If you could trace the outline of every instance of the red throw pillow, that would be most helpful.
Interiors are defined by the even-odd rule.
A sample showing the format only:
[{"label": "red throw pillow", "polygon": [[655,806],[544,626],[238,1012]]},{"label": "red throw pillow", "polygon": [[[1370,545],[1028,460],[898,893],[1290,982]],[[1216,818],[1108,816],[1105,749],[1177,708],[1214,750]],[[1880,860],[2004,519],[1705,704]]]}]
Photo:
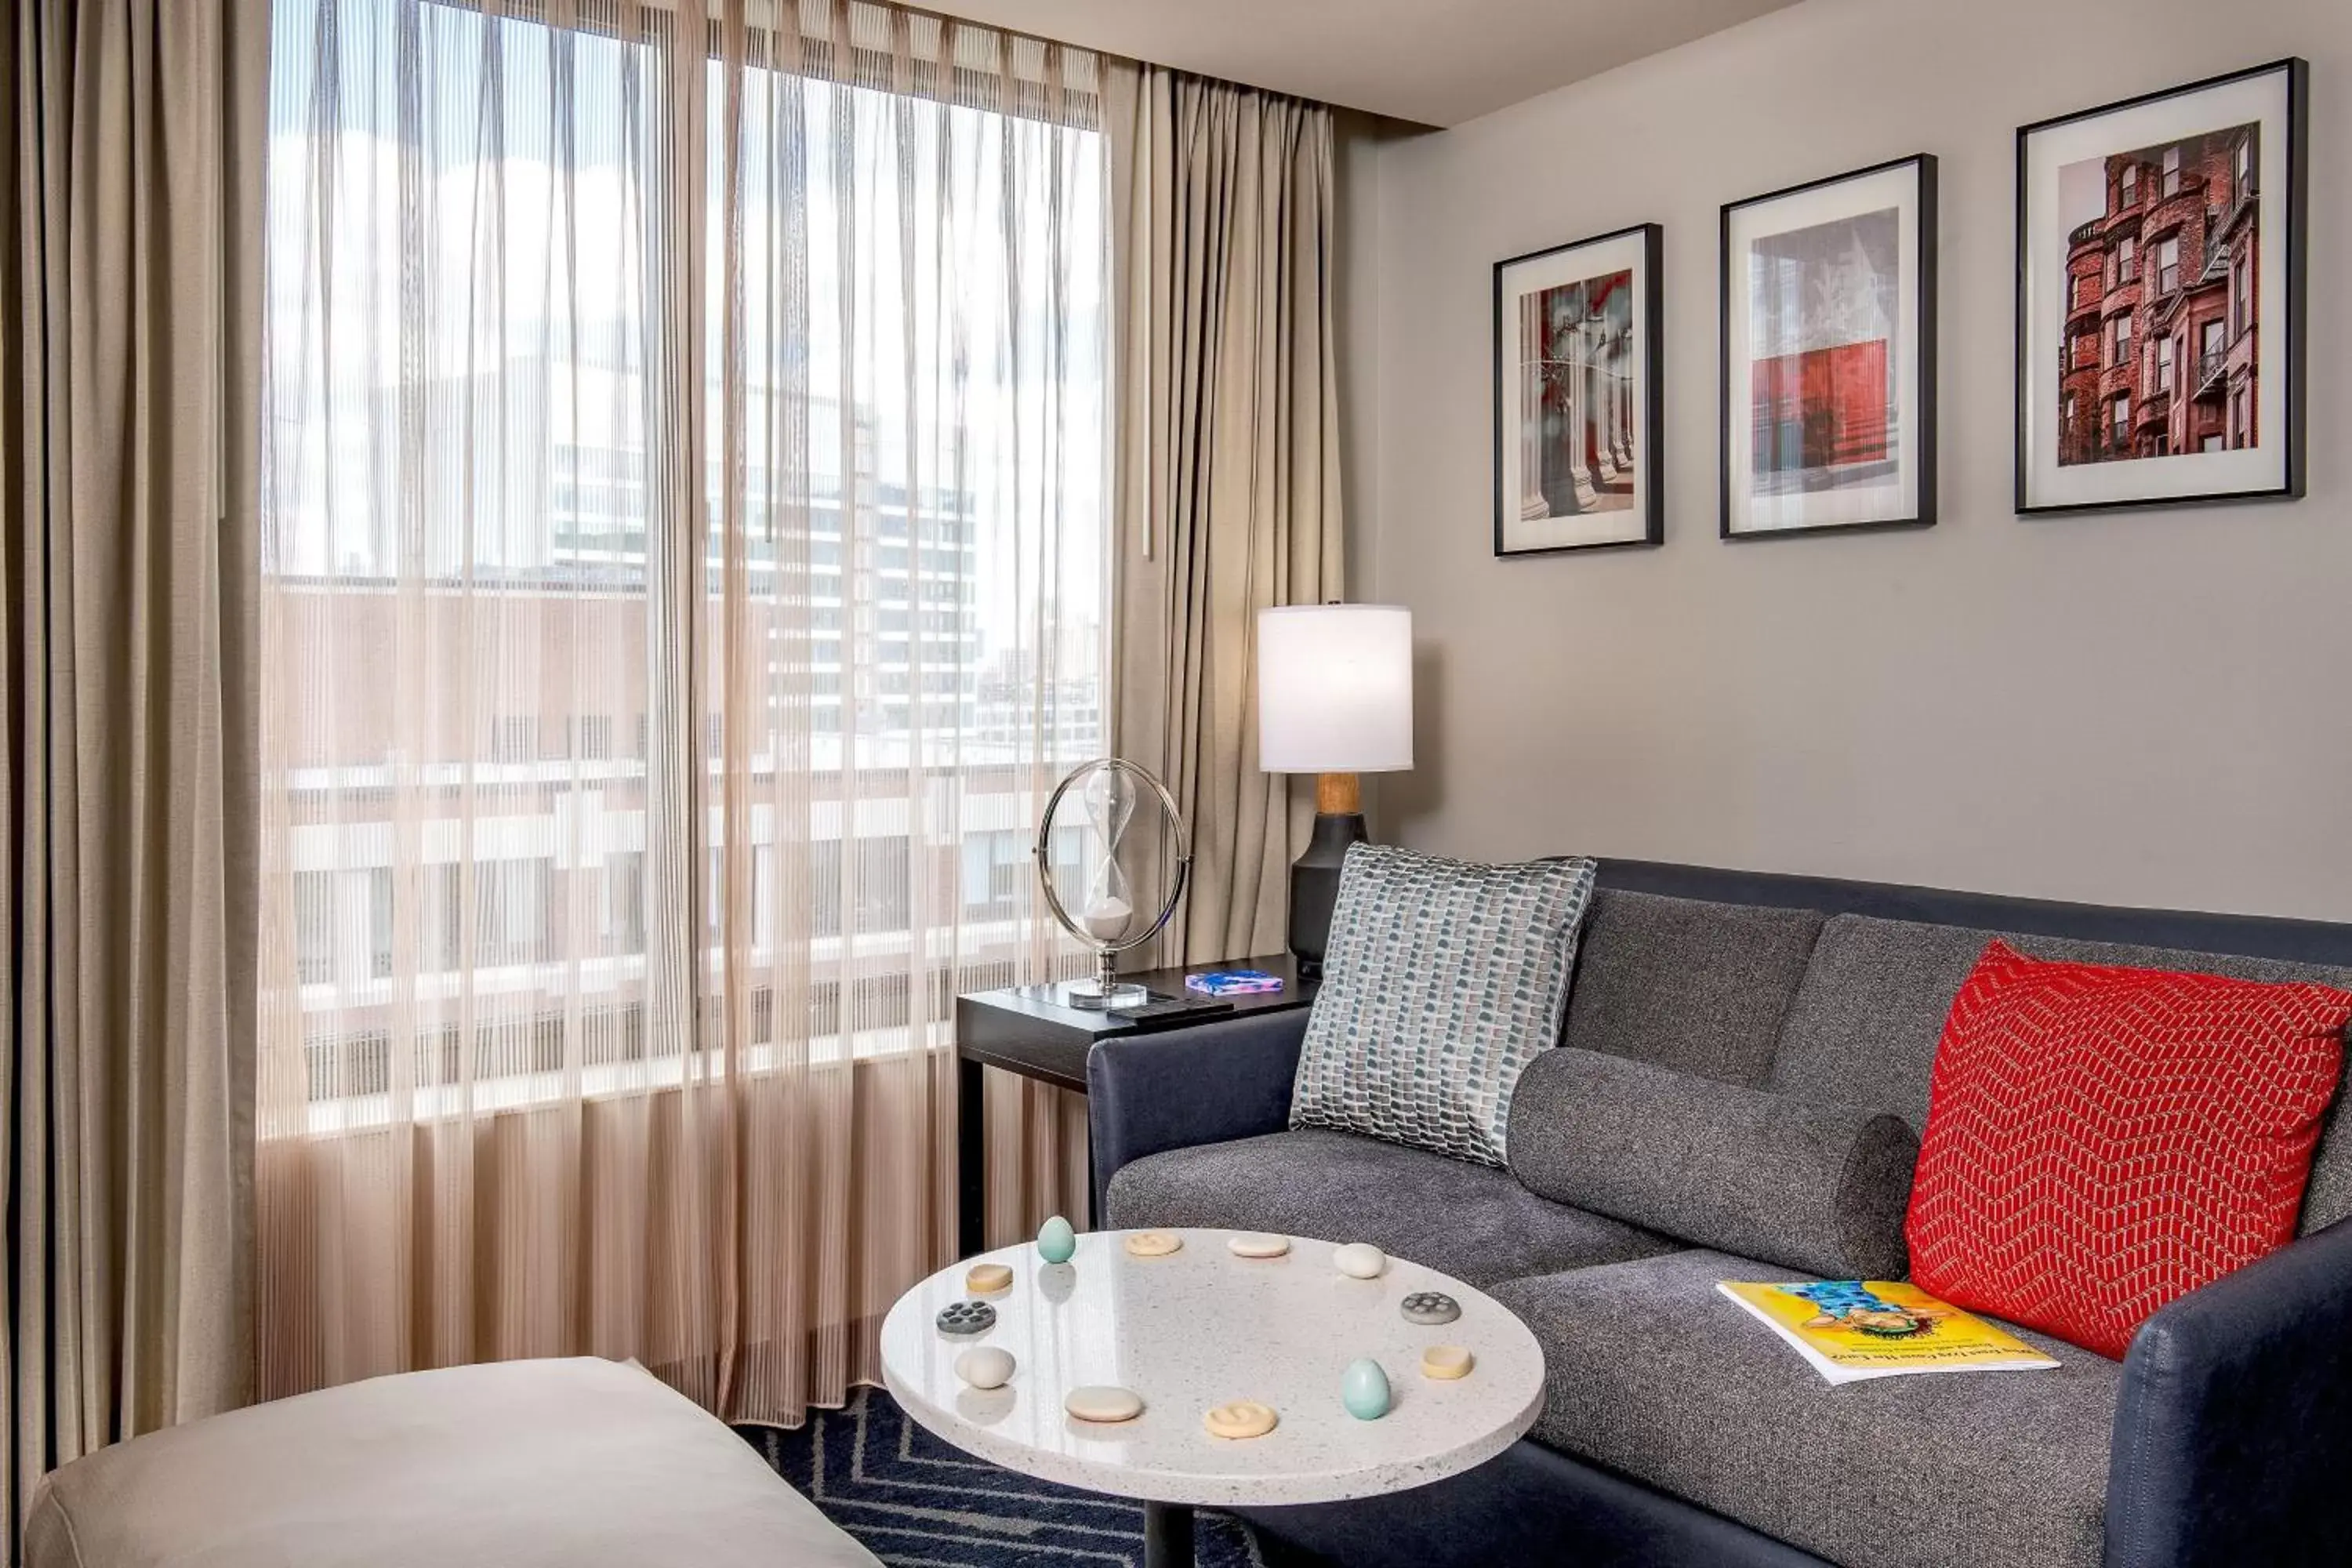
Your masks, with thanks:
[{"label": "red throw pillow", "polygon": [[2293,1239],[2322,1117],[2337,1085],[2352,994],[2313,984],[2275,984],[2026,958],[1998,941],[1990,943],[1955,1000],[1939,1047],[1906,1227],[1915,1283],[1939,1298],[2040,1330],[2119,1360],[2139,1324],[2162,1306]]}]

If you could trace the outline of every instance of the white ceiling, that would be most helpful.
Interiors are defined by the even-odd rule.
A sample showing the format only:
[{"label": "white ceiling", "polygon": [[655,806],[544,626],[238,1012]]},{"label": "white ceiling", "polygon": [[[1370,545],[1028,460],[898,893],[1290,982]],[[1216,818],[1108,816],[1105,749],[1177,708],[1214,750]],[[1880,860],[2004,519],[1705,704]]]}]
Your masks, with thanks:
[{"label": "white ceiling", "polygon": [[1775,10],[1791,0],[918,0],[930,9],[1055,39],[1425,125],[1448,126]]}]

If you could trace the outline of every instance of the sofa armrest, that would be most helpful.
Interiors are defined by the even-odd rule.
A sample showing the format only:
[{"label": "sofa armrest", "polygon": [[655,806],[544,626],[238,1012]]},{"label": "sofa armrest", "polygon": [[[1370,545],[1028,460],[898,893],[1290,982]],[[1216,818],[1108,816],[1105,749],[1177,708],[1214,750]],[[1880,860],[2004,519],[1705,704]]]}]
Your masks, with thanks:
[{"label": "sofa armrest", "polygon": [[2139,1331],[2126,1357],[2112,1449],[2106,1517],[2106,1568],[2199,1568],[2227,1563],[2300,1564],[2341,1562],[2346,1541],[2345,1489],[2352,1469],[2352,1220],[2308,1236],[2161,1309]]},{"label": "sofa armrest", "polygon": [[1163,1151],[1279,1131],[1287,1126],[1293,1082],[1309,1011],[1304,1007],[1218,1020],[1163,1034],[1145,1034],[1100,1041],[1092,1047],[1087,1062],[1088,1109],[1097,1215],[1107,1214],[1106,1196],[1111,1177],[1128,1163]]}]

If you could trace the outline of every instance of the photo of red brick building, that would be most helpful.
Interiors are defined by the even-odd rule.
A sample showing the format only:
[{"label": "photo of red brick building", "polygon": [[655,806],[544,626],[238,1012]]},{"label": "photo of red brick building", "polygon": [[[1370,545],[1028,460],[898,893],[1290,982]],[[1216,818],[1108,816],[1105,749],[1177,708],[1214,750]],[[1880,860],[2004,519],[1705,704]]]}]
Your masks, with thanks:
[{"label": "photo of red brick building", "polygon": [[2058,463],[2062,466],[2246,448],[2259,444],[2256,381],[2259,311],[2259,126],[2249,123],[2066,167],[2061,184],[2085,193],[2096,215],[2076,225],[2069,237],[2060,371]]}]

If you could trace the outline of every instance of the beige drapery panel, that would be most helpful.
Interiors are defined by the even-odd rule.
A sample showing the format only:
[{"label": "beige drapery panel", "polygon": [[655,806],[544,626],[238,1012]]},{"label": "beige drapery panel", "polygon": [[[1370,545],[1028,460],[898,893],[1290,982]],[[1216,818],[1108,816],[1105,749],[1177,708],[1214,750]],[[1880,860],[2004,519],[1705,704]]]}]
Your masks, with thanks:
[{"label": "beige drapery panel", "polygon": [[242,1404],[252,1392],[250,1152],[253,1016],[252,591],[264,23],[239,0],[17,0],[0,25],[0,533],[6,577],[0,618],[6,725],[0,788],[9,836],[0,952],[9,1005],[0,1081],[0,1171],[10,1220],[5,1258],[0,1534],[13,1562],[19,1516],[38,1475],[111,1440]]},{"label": "beige drapery panel", "polygon": [[1115,719],[1119,753],[1145,762],[1169,781],[1193,827],[1195,866],[1171,962],[1194,963],[1280,951],[1285,944],[1288,864],[1303,847],[1311,812],[1283,777],[1257,770],[1254,679],[1255,611],[1267,606],[1340,598],[1343,576],[1334,321],[1336,184],[1331,110],[1322,106],[1154,67],[1117,64],[1108,69],[1117,250],[1119,514]]},{"label": "beige drapery panel", "polygon": [[[876,1374],[881,1314],[954,1248],[953,995],[1083,966],[1040,916],[1028,848],[1043,797],[1066,766],[1104,748],[1107,175],[1091,56],[867,4],[532,4],[279,0],[272,78],[265,543],[259,1216],[263,1390],[272,1395],[400,1369],[532,1354],[631,1355],[727,1419],[788,1423]],[[1002,1239],[1082,1200],[1083,1110],[1006,1079],[991,1097],[992,1232]]]}]

